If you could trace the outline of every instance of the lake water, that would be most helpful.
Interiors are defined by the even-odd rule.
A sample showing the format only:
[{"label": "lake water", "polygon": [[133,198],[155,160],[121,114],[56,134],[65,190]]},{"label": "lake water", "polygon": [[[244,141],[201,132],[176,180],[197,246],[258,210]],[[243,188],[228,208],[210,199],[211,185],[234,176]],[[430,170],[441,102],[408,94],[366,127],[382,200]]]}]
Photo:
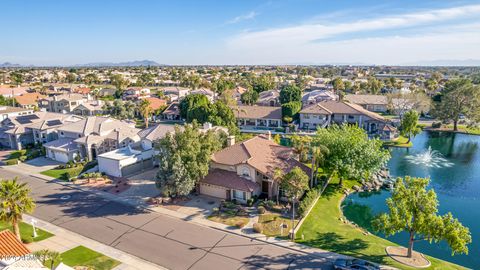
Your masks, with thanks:
[{"label": "lake water", "polygon": [[[439,214],[450,212],[471,230],[473,243],[469,245],[469,255],[459,255],[451,256],[451,252],[446,243],[431,244],[427,241],[416,242],[414,249],[429,255],[459,264],[474,269],[480,269],[480,215],[480,136],[460,134],[432,132],[423,132],[414,139],[412,148],[391,148],[392,157],[389,163],[390,172],[392,176],[402,176],[406,175],[431,178],[430,187],[436,191],[439,202]],[[343,205],[345,216],[354,222],[368,229],[370,228],[368,220],[379,213],[387,211],[385,200],[391,195],[387,190],[373,193],[358,193],[350,195],[345,201]],[[417,160],[414,156],[425,152],[430,148],[439,152],[443,157],[436,162],[424,164],[412,161]],[[405,246],[408,242],[408,237],[406,233],[400,233],[387,239]]]}]

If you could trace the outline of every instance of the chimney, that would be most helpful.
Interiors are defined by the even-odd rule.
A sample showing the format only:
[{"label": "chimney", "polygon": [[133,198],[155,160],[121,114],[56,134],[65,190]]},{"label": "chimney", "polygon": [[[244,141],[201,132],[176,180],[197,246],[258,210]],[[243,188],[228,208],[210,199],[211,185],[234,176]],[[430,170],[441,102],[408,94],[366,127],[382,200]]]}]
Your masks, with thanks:
[{"label": "chimney", "polygon": [[227,146],[231,146],[235,144],[235,136],[233,135],[231,135],[227,137]]},{"label": "chimney", "polygon": [[272,139],[271,131],[268,131],[267,135],[267,139],[269,140],[273,140]]}]

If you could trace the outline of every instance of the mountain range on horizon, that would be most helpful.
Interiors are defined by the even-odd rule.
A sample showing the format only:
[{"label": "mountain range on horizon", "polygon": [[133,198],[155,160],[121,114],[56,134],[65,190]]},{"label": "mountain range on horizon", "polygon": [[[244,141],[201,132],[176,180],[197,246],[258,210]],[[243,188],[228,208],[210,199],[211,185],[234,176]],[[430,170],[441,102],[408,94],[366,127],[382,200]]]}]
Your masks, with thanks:
[{"label": "mountain range on horizon", "polygon": [[[308,62],[290,63],[264,64],[265,66],[272,65],[285,65],[316,66],[314,65],[323,66],[329,65],[344,66],[419,66],[480,66],[480,59],[468,59],[460,60],[446,59],[442,60],[432,60],[412,62],[395,65],[376,64],[356,63],[348,63],[344,62],[340,63],[320,63]],[[133,60],[135,61],[117,62],[95,62],[83,64],[63,65],[27,65],[8,62],[0,63],[0,68],[11,68],[34,67],[136,67],[159,66],[168,66],[168,64],[159,64],[158,62],[151,60]],[[212,65],[214,64],[205,64],[205,66]],[[171,66],[175,66],[174,64],[170,64]],[[254,65],[258,67],[262,65]]]}]

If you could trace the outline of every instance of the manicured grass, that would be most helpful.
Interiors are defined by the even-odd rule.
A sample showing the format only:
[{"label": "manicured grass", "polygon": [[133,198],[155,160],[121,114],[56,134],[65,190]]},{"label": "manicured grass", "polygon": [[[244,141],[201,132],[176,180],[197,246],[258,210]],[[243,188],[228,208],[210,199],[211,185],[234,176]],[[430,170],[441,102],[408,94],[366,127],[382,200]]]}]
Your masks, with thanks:
[{"label": "manicured grass", "polygon": [[114,268],[120,264],[120,262],[83,246],[78,246],[61,254],[62,262],[67,265],[72,267],[79,266],[86,266],[96,270],[109,270]]},{"label": "manicured grass", "polygon": [[399,137],[393,140],[384,142],[384,146],[393,147],[410,147],[413,145],[411,141],[409,142],[408,143],[408,138],[401,136],[399,136]]},{"label": "manicured grass", "polygon": [[83,170],[83,166],[77,166],[77,167],[62,169],[53,169],[41,172],[41,174],[52,177],[58,179],[68,180],[64,178],[64,174],[67,173],[69,173],[70,177],[75,177],[79,175],[82,171]]},{"label": "manicured grass", "polygon": [[[278,236],[283,237],[288,236],[292,228],[292,223],[291,219],[285,218],[276,213],[266,213],[259,216],[258,223],[262,224],[262,233],[268,236]],[[298,222],[298,220],[295,220],[295,226]],[[282,223],[284,226],[282,231],[281,227]]]},{"label": "manicured grass", "polygon": [[229,213],[221,212],[223,213],[213,214],[207,218],[209,219],[209,220],[227,225],[232,226],[239,228],[243,228],[249,221],[249,218],[247,217],[240,216],[228,214]]},{"label": "manicured grass", "polygon": [[[458,130],[461,132],[468,133],[466,134],[480,135],[480,128],[473,127],[469,127],[466,125],[458,125]],[[453,131],[453,124],[449,124],[447,127]]]},{"label": "manicured grass", "polygon": [[[333,182],[329,185],[312,210],[296,235],[296,241],[303,244],[314,247],[360,258],[383,264],[393,266],[402,269],[415,269],[396,262],[386,255],[385,250],[386,246],[398,246],[398,245],[385,239],[368,233],[363,229],[355,227],[351,224],[342,222],[343,216],[340,207],[344,194],[338,186],[338,180],[333,180]],[[466,269],[458,265],[427,256],[432,264],[428,269]],[[343,185],[349,189],[358,182],[350,181],[345,180]]]},{"label": "manicured grass", "polygon": [[[38,237],[33,238],[33,228],[30,224],[22,222],[19,225],[21,237],[23,242],[26,243],[36,242],[41,241],[50,237],[54,235],[46,231],[36,228],[37,236]],[[11,225],[5,222],[1,221],[0,222],[0,231],[7,229],[11,230],[13,233],[13,229]]]}]

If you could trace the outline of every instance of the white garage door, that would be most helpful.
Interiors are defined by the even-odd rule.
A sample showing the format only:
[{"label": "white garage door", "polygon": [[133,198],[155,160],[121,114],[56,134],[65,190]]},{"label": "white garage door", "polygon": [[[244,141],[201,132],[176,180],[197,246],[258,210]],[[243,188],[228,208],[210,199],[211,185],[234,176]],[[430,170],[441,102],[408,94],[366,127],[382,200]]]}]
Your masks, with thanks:
[{"label": "white garage door", "polygon": [[205,184],[201,184],[200,187],[200,193],[206,195],[219,198],[226,199],[226,192],[225,188],[212,185]]}]

